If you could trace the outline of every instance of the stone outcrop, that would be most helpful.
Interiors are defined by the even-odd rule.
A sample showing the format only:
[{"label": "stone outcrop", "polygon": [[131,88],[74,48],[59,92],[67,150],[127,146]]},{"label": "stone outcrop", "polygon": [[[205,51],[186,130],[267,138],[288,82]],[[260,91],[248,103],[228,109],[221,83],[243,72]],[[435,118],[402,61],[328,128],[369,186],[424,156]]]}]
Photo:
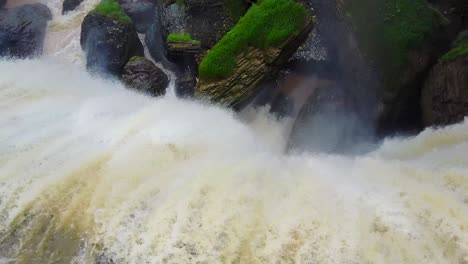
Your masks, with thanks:
[{"label": "stone outcrop", "polygon": [[347,83],[356,103],[358,114],[368,119],[369,123],[377,122],[381,133],[390,133],[396,130],[421,128],[420,120],[419,101],[420,91],[429,70],[448,47],[450,42],[444,34],[444,26],[447,21],[440,12],[428,5],[426,1],[417,0],[413,1],[373,0],[333,0],[329,1],[311,0],[313,6],[317,15],[318,25],[318,33],[327,48],[328,58],[335,65],[336,79],[342,83]]},{"label": "stone outcrop", "polygon": [[80,41],[82,49],[86,52],[87,64],[87,68],[92,71],[119,76],[124,66],[131,57],[136,56],[143,56],[144,51],[135,29],[133,23],[124,23],[111,17],[91,11],[85,18],[82,25],[81,37]]},{"label": "stone outcrop", "polygon": [[244,14],[248,7],[248,4],[243,0],[185,0],[185,4],[187,7],[187,19],[188,31],[193,37],[201,42],[202,47],[207,48],[211,48],[234,26],[239,18]]},{"label": "stone outcrop", "polygon": [[207,49],[212,47],[229,31],[248,8],[248,4],[243,0],[186,0],[172,1],[161,1],[160,12],[160,18],[162,34],[164,39],[171,33],[190,33],[194,39],[200,40],[202,48]]},{"label": "stone outcrop", "polygon": [[294,37],[291,37],[278,47],[272,47],[265,50],[251,47],[237,57],[236,64],[233,72],[229,77],[219,80],[201,80],[197,83],[196,92],[196,96],[208,99],[236,109],[240,108],[258,92],[260,83],[270,77],[275,75],[280,65],[286,62],[290,57],[305,40],[313,26],[313,22],[311,20],[304,28],[301,33]]},{"label": "stone outcrop", "polygon": [[157,96],[164,95],[169,82],[167,75],[159,68],[150,61],[142,57],[133,57],[125,66],[122,73],[122,79],[125,84],[130,88],[135,89],[144,93],[149,94],[153,96]]},{"label": "stone outcrop", "polygon": [[424,126],[435,126],[452,124],[462,121],[468,114],[468,53],[449,60],[441,60],[432,70],[426,82],[422,92],[421,103]]},{"label": "stone outcrop", "polygon": [[25,5],[8,9],[0,9],[0,56],[9,56],[19,58],[33,57],[41,54],[48,22],[52,17],[51,13],[47,6],[40,4],[27,4]]},{"label": "stone outcrop", "polygon": [[178,96],[184,97],[193,95],[196,82],[197,66],[198,68],[197,57],[200,52],[200,46],[199,42],[169,41],[171,42],[167,42],[168,54],[169,60],[173,62],[177,65],[177,69],[176,92]]},{"label": "stone outcrop", "polygon": [[73,11],[84,1],[82,0],[64,0],[62,10],[62,14],[66,14],[68,12]]},{"label": "stone outcrop", "polygon": [[121,6],[127,15],[131,18],[136,29],[140,33],[146,33],[153,21],[155,17],[155,6],[157,1],[153,0],[118,0]]}]

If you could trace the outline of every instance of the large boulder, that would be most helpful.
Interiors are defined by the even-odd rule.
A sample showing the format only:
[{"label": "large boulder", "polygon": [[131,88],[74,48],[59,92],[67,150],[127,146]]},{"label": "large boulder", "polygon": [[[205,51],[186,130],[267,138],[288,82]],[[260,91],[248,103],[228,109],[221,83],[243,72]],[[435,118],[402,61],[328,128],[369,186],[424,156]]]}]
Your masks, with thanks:
[{"label": "large boulder", "polygon": [[[87,64],[87,68],[92,71],[119,76],[124,66],[131,57],[136,56],[143,56],[144,52],[143,48],[133,24],[130,18],[124,14],[119,5],[112,0],[106,0],[99,5],[85,17],[82,26],[81,37],[80,41],[82,49],[86,52]],[[103,13],[99,6],[105,3],[110,4],[117,10],[109,14]]]},{"label": "large boulder", "polygon": [[[209,51],[200,64],[198,71],[199,80],[196,87],[196,96],[214,101],[236,109],[242,108],[246,103],[254,98],[259,92],[261,83],[275,76],[278,72],[280,65],[284,64],[305,40],[313,27],[313,20],[307,10],[301,5],[291,0],[269,1],[265,0],[250,9],[234,28],[213,48]],[[268,36],[277,36],[279,27],[290,31],[281,31],[283,36],[272,41]],[[266,16],[261,21],[256,18]]]},{"label": "large boulder", "polygon": [[9,9],[0,9],[0,56],[8,56],[22,58],[30,57],[40,55],[42,52],[45,35],[47,27],[47,23],[52,17],[51,13],[47,6],[40,4],[29,4]]},{"label": "large boulder", "polygon": [[123,70],[122,77],[123,82],[129,87],[153,96],[157,96],[164,95],[169,82],[167,75],[159,68],[150,61],[142,57],[133,57],[125,66]]},{"label": "large boulder", "polygon": [[463,120],[465,116],[468,116],[468,31],[465,31],[455,43],[453,49],[443,56],[440,61],[432,70],[425,84],[422,94],[421,102],[424,126],[435,126],[452,124]]},{"label": "large boulder", "polygon": [[74,10],[84,1],[82,0],[64,0],[62,10],[62,14],[66,14],[66,13]]}]

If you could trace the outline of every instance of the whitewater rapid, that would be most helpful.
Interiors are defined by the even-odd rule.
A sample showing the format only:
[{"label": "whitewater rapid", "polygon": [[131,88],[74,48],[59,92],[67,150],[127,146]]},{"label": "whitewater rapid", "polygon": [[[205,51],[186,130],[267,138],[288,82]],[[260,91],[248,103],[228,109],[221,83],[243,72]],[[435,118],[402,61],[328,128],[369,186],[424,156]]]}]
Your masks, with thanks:
[{"label": "whitewater rapid", "polygon": [[[54,18],[49,24],[42,57],[35,60],[17,61],[0,61],[0,263],[334,263],[468,263],[468,131],[468,121],[436,130],[428,129],[416,137],[388,139],[376,150],[363,156],[344,156],[316,153],[284,154],[290,123],[270,117],[265,109],[247,111],[240,114],[206,103],[177,99],[173,96],[153,98],[126,89],[117,81],[92,78],[84,69],[84,55],[79,45],[80,26],[84,17],[100,0],[85,0],[76,11],[61,16],[62,0],[37,0],[49,6]],[[9,0],[9,6],[23,4],[32,0]]]},{"label": "whitewater rapid", "polygon": [[81,66],[44,58],[30,61],[0,61],[0,263],[468,263],[468,134],[468,122],[435,130],[429,129],[412,138],[387,140],[375,151],[366,155],[353,157],[321,154],[283,155],[288,127],[260,110],[243,118],[221,107],[198,102],[179,100],[173,97],[155,99],[126,89],[118,82],[92,78]]}]

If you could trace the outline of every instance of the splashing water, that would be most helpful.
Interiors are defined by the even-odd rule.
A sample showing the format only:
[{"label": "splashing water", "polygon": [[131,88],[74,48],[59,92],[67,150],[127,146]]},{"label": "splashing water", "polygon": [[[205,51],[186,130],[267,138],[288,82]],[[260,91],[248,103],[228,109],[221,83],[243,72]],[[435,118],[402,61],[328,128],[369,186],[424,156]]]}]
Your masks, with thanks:
[{"label": "splashing water", "polygon": [[379,150],[361,157],[314,155],[288,156],[283,154],[286,127],[260,112],[250,122],[242,121],[232,113],[218,107],[172,98],[153,99],[124,89],[119,83],[91,78],[81,67],[43,59],[34,61],[0,62],[0,220],[0,256],[8,263],[169,263],[467,263],[468,256],[468,122],[436,130],[427,130],[416,138],[387,140]]},{"label": "splashing water", "polygon": [[468,122],[436,130],[428,129],[415,138],[386,140],[378,150],[359,158],[319,154],[283,155],[289,124],[272,119],[263,111],[243,113],[242,118],[225,109],[197,102],[178,100],[173,96],[155,99],[127,90],[118,82],[92,78],[83,68],[84,58],[79,43],[80,24],[85,15],[99,0],[87,0],[75,11],[61,16],[61,0],[42,0],[52,11],[54,18],[49,24],[44,58],[27,61],[0,61],[0,263],[468,263]]}]

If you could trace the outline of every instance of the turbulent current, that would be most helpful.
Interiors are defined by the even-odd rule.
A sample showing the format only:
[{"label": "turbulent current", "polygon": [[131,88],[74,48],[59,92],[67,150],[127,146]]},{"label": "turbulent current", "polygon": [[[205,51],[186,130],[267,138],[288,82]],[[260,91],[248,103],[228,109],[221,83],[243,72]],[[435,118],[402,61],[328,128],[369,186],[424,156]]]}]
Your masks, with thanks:
[{"label": "turbulent current", "polygon": [[[76,29],[85,11],[78,11],[66,17],[55,18],[51,23],[44,57],[34,60],[0,62],[0,263],[459,263],[468,263],[468,121],[441,129],[428,129],[416,137],[386,139],[374,152],[354,157],[314,153],[284,154],[288,125],[271,117],[260,110],[239,115],[217,106],[169,97],[156,99],[125,89],[119,82],[92,78],[80,63],[81,54],[76,46]],[[62,44],[52,41],[54,34],[71,36],[71,41]],[[81,10],[85,10],[94,1],[86,1]]]}]

